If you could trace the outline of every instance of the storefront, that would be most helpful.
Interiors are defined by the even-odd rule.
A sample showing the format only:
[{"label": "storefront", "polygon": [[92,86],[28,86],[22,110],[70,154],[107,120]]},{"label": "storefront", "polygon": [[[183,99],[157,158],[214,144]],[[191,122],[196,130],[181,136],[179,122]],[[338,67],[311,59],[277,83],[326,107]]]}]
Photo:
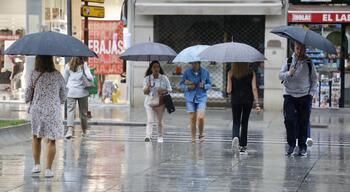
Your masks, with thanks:
[{"label": "storefront", "polygon": [[[124,50],[126,48],[125,43],[125,23],[121,19],[120,13],[123,2],[122,0],[105,0],[103,4],[89,2],[89,5],[96,6],[102,6],[105,10],[105,18],[89,18],[88,28],[89,30],[88,47],[98,54],[98,58],[89,58],[88,62],[91,70],[95,78],[95,81],[97,85],[97,89],[89,98],[89,103],[95,105],[107,104],[108,106],[117,105],[129,105],[129,90],[127,84],[126,62],[124,62],[118,57]],[[84,19],[80,14],[80,8],[83,2],[79,1],[72,1],[72,28],[73,36],[84,41]]]},{"label": "storefront", "polygon": [[[62,33],[66,33],[67,29],[66,14],[66,0],[44,0],[40,1],[34,0],[20,0],[16,1],[8,1],[0,6],[0,102],[24,102],[24,89],[29,76],[34,64],[33,65],[34,57],[16,56],[8,56],[4,55],[4,50],[10,46],[15,41],[26,34],[46,30],[56,31]],[[60,69],[64,63],[62,58],[55,58],[55,62],[57,69]]]},{"label": "storefront", "polygon": [[[318,91],[314,97],[313,104],[313,108],[335,108],[350,107],[350,58],[350,48],[349,44],[350,40],[350,6],[345,4],[319,4],[315,5],[309,3],[317,3],[316,1],[304,3],[307,1],[290,1],[295,4],[290,4],[288,11],[288,25],[299,25],[319,33],[323,36],[331,41],[336,47],[338,54],[334,55],[329,54],[317,49],[307,48],[307,54],[312,60],[318,72]],[[337,3],[337,1],[328,1],[328,3]]]},{"label": "storefront", "polygon": [[[175,0],[146,0],[142,1],[138,1],[134,4],[128,4],[128,27],[131,31],[133,44],[150,41],[158,42],[166,44],[178,52],[190,46],[201,44],[211,45],[231,41],[239,42],[249,44],[265,54],[266,35],[268,32],[266,26],[270,27],[274,23],[285,22],[283,15],[284,4],[280,0],[264,1],[254,1],[224,0],[219,2],[215,1],[204,1],[188,0],[179,2]],[[208,106],[227,106],[229,101],[225,94],[226,90],[226,74],[230,66],[222,63],[203,63],[202,65],[210,72],[212,80],[212,88],[208,93]],[[148,63],[144,62],[128,62],[131,69],[131,101],[133,105],[138,106],[143,104],[144,98],[142,91],[142,82]],[[187,69],[191,65],[180,65],[164,62],[161,64],[166,74],[169,78],[174,91],[172,95],[175,102],[180,103],[184,102],[183,94],[179,88],[178,84],[182,77],[181,72]],[[265,70],[263,62],[252,65],[258,75],[259,95],[260,104],[264,102],[265,78]]]}]

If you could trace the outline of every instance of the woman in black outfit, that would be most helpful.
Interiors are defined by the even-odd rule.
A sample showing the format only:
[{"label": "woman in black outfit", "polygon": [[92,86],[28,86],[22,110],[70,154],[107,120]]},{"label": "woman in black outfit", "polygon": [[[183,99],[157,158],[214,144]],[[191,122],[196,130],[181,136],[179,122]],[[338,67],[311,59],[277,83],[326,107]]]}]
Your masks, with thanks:
[{"label": "woman in black outfit", "polygon": [[254,105],[256,112],[260,112],[260,108],[258,102],[258,95],[256,83],[256,76],[255,71],[251,70],[248,63],[233,63],[231,68],[228,73],[227,84],[227,93],[231,93],[231,103],[233,120],[232,133],[232,147],[237,150],[239,149],[241,154],[246,154],[247,147],[247,136],[249,116],[254,102]]}]

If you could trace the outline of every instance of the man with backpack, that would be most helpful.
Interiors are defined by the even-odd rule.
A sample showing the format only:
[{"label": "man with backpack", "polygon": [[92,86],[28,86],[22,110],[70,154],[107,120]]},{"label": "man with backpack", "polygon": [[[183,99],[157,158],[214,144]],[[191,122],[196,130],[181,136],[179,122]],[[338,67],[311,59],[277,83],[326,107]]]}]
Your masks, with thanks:
[{"label": "man with backpack", "polygon": [[294,53],[291,58],[288,59],[287,63],[283,65],[279,74],[279,78],[282,82],[284,86],[284,91],[283,95],[284,99],[283,109],[284,113],[284,119],[287,135],[287,141],[289,146],[286,153],[288,156],[293,154],[296,143],[296,139],[298,139],[299,152],[296,154],[302,156],[307,156],[307,147],[306,142],[308,135],[308,124],[310,120],[311,106],[312,98],[317,89],[317,79],[316,70],[310,59],[305,54],[306,50],[305,45],[295,42],[294,45]]}]

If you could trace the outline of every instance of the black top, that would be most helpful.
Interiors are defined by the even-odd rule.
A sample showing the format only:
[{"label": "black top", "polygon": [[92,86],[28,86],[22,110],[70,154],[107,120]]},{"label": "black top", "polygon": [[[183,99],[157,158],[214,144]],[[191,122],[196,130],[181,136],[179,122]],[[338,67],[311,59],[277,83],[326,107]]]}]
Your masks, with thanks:
[{"label": "black top", "polygon": [[233,76],[232,75],[231,82],[232,87],[231,94],[231,103],[234,104],[240,104],[251,103],[255,100],[254,99],[252,88],[252,84],[253,74],[251,71],[249,74],[240,78],[236,78]]}]

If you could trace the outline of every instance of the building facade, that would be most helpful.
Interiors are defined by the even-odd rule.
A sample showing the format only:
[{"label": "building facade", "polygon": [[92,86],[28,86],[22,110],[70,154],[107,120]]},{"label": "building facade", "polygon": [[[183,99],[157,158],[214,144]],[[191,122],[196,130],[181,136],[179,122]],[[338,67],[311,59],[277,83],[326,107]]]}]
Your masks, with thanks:
[{"label": "building facade", "polygon": [[[198,44],[205,44],[209,45],[231,41],[246,43],[254,47],[264,54],[267,59],[264,63],[258,63],[253,65],[258,75],[259,95],[259,99],[266,109],[279,109],[282,104],[282,91],[280,83],[276,83],[278,78],[278,72],[283,61],[286,56],[287,41],[272,34],[270,34],[270,30],[275,27],[286,24],[286,5],[284,1],[276,0],[269,1],[257,0],[242,1],[238,0],[226,0],[218,2],[211,0],[200,1],[196,0],[187,0],[183,1],[169,0],[146,0],[138,1],[128,0],[128,29],[131,35],[131,41],[133,44],[150,41],[160,42],[168,45],[178,52],[187,47]],[[225,94],[226,82],[226,73],[230,65],[219,63],[202,63],[209,70],[212,76],[213,82],[213,88],[209,93],[209,105],[220,106],[227,106],[228,100]],[[147,62],[128,62],[130,94],[131,96],[130,101],[133,106],[142,106],[144,98],[142,92],[142,85],[144,73],[148,66]],[[170,79],[175,92],[173,94],[175,100],[181,102],[183,98],[182,93],[177,88],[178,82],[182,76],[175,73],[176,68],[181,67],[184,71],[189,65],[176,66],[170,63],[161,63]]]}]

